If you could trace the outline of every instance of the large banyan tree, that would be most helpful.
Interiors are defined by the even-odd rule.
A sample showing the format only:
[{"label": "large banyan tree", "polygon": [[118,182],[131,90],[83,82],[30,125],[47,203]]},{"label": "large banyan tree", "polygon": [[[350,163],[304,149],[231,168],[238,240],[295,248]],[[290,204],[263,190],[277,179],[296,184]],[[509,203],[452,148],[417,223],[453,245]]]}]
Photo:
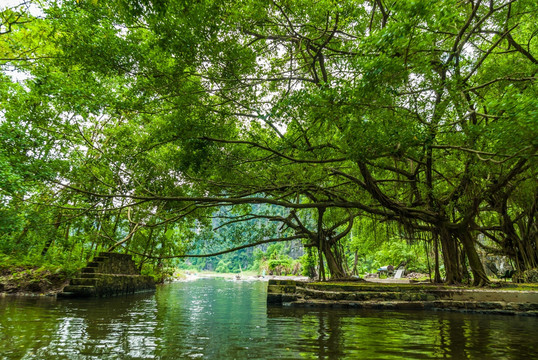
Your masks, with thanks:
[{"label": "large banyan tree", "polygon": [[[356,1],[256,0],[77,1],[48,2],[43,16],[32,21],[46,47],[18,40],[22,58],[8,63],[31,75],[24,86],[17,89],[5,110],[6,123],[50,139],[59,157],[68,159],[70,166],[50,171],[46,179],[95,207],[122,208],[153,205],[170,210],[170,222],[204,207],[265,203],[297,211],[314,211],[319,227],[310,230],[288,217],[284,222],[324,255],[334,276],[344,276],[339,260],[331,260],[338,252],[338,240],[359,213],[366,212],[383,221],[397,221],[407,233],[427,233],[441,250],[447,283],[462,282],[469,265],[476,286],[489,282],[477,251],[477,234],[483,234],[524,268],[536,266],[536,160],[538,145],[538,108],[536,81],[538,44],[537,3],[531,0]],[[340,220],[323,226],[323,214],[329,209],[342,209]],[[14,27],[19,34],[29,30],[22,24]],[[535,201],[520,201],[527,196]]]}]

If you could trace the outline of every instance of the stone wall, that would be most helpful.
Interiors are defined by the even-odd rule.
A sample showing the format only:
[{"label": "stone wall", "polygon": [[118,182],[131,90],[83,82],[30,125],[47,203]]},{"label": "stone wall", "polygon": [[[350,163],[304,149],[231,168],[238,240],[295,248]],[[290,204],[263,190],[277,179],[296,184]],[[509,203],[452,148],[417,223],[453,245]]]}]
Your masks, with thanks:
[{"label": "stone wall", "polygon": [[419,309],[467,311],[506,314],[521,314],[538,316],[538,290],[504,289],[479,289],[457,288],[445,286],[406,284],[382,284],[369,282],[347,283],[309,283],[290,280],[269,280],[267,292],[267,301],[269,305],[313,306],[345,307],[371,309]]},{"label": "stone wall", "polygon": [[267,304],[281,304],[291,302],[297,300],[296,287],[297,282],[293,280],[275,280],[271,279],[268,283],[267,294]]},{"label": "stone wall", "polygon": [[95,272],[103,274],[112,274],[135,275],[141,275],[136,266],[136,265],[132,259],[131,255],[125,254],[103,252],[93,259],[93,261],[87,267],[95,267]]},{"label": "stone wall", "polygon": [[84,268],[79,276],[70,280],[70,284],[64,288],[63,292],[58,296],[69,297],[82,297],[95,296],[100,297],[130,294],[143,291],[150,291],[155,289],[154,279],[149,276],[145,276],[141,275],[130,255],[105,252],[96,257]]}]

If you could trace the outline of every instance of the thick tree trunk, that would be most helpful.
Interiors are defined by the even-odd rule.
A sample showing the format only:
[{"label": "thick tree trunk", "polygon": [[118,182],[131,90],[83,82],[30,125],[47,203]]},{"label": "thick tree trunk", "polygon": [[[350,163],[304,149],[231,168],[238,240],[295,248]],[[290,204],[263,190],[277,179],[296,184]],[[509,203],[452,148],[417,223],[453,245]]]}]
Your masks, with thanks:
[{"label": "thick tree trunk", "polygon": [[323,216],[326,208],[318,208],[317,235],[318,246],[319,264],[319,281],[326,281],[326,276],[324,266],[324,252],[325,252],[324,248],[326,244],[324,240],[323,223]]},{"label": "thick tree trunk", "polygon": [[331,279],[339,279],[346,278],[347,275],[343,267],[343,262],[341,256],[339,256],[326,244],[323,248],[323,253],[327,262],[327,266],[329,270]]},{"label": "thick tree trunk", "polygon": [[482,263],[476,250],[474,240],[472,236],[469,231],[465,231],[461,234],[460,238],[463,244],[467,258],[469,262],[473,276],[473,286],[484,286],[490,282],[486,274]]},{"label": "thick tree trunk", "polygon": [[446,275],[445,282],[449,284],[454,284],[462,282],[462,275],[460,271],[459,262],[459,253],[456,238],[452,236],[452,234],[446,227],[441,225],[439,228],[439,237],[441,244],[442,250],[442,254]]},{"label": "thick tree trunk", "polygon": [[441,282],[441,278],[439,264],[439,251],[438,247],[439,239],[437,235],[435,235],[434,240],[434,255],[435,261],[434,270],[435,274],[434,275],[434,281],[435,283],[439,283]]},{"label": "thick tree trunk", "polygon": [[358,276],[359,275],[358,270],[358,252],[359,251],[355,250],[354,255],[354,261],[352,271],[352,275]]},{"label": "thick tree trunk", "polygon": [[500,222],[501,228],[505,235],[505,239],[503,243],[503,248],[508,255],[514,262],[516,266],[516,270],[521,273],[527,270],[538,267],[538,196],[536,196],[532,206],[528,209],[526,213],[522,213],[516,222],[508,215],[508,197],[504,198],[500,212],[501,217]]},{"label": "thick tree trunk", "polygon": [[323,251],[321,243],[318,249],[319,267],[319,280],[321,281],[325,281],[326,279],[326,277],[324,265],[324,258]]},{"label": "thick tree trunk", "polygon": [[315,263],[313,257],[312,249],[313,248],[309,247],[307,249],[307,260],[308,258],[307,267],[308,277],[311,279],[315,279],[317,275],[315,267]]}]

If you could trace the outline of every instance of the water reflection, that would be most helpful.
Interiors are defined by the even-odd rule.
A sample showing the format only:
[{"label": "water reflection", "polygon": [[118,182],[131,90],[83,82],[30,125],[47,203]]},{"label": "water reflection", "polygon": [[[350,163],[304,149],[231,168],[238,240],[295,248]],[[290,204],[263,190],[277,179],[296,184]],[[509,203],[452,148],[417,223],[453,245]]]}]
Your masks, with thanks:
[{"label": "water reflection", "polygon": [[301,349],[301,357],[312,358],[312,354],[321,359],[357,358],[378,359],[510,359],[537,358],[538,348],[535,339],[538,332],[538,319],[531,317],[520,317],[454,313],[449,312],[393,311],[370,311],[347,309],[325,309],[268,307],[269,326],[279,327],[285,323],[287,328],[294,327],[297,335],[294,345]]},{"label": "water reflection", "polygon": [[0,351],[0,356],[6,359],[110,359],[120,356],[119,358],[153,358],[157,345],[157,339],[154,335],[157,324],[155,320],[156,303],[153,294],[93,300],[58,300],[46,298],[23,298],[11,299],[5,298],[0,301],[0,309],[5,316],[0,316],[0,339],[5,340],[16,339]]},{"label": "water reflection", "polygon": [[266,319],[265,306],[265,283],[227,282],[223,280],[209,280],[190,283],[186,286],[171,286],[165,291],[158,292],[156,298],[159,305],[159,321],[163,324],[161,337],[165,343],[170,345],[162,348],[158,355],[164,358],[194,358],[199,357],[220,359],[225,358],[248,358],[251,347],[267,337],[265,323]]},{"label": "water reflection", "polygon": [[216,359],[299,359],[486,359],[511,359],[536,358],[538,351],[535,341],[538,331],[538,319],[534,317],[519,317],[441,312],[424,312],[364,311],[345,309],[330,309],[265,307],[265,283],[229,282],[215,279],[169,285],[159,288],[156,293],[94,300],[58,300],[47,298],[0,298],[0,359],[184,359],[193,358]]}]

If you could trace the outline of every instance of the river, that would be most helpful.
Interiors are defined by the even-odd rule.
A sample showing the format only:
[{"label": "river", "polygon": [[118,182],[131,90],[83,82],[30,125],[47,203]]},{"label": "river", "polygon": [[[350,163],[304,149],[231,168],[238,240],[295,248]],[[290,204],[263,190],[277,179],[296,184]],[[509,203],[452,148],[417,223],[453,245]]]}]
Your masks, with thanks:
[{"label": "river", "polygon": [[155,293],[147,293],[130,296],[99,299],[58,299],[42,297],[0,297],[0,359],[190,359],[387,359],[538,359],[538,318],[534,317],[412,311],[367,311],[343,309],[298,309],[286,307],[266,307],[266,282],[227,281],[223,279],[201,279],[196,281],[171,284],[159,287]]}]

